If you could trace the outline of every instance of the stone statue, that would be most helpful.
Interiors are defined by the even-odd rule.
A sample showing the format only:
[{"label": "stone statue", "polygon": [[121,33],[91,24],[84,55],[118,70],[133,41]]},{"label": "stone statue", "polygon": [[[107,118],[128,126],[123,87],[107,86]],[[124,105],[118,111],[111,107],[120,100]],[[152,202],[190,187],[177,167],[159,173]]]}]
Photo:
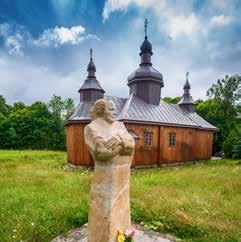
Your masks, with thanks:
[{"label": "stone statue", "polygon": [[116,242],[117,232],[120,228],[123,231],[131,227],[129,190],[130,176],[130,168],[134,146],[134,141],[122,122],[116,121],[116,108],[114,103],[109,100],[101,99],[96,101],[91,110],[92,122],[86,126],[84,131],[85,143],[86,143],[95,163],[95,168],[92,183],[89,202],[88,235],[88,242]]}]

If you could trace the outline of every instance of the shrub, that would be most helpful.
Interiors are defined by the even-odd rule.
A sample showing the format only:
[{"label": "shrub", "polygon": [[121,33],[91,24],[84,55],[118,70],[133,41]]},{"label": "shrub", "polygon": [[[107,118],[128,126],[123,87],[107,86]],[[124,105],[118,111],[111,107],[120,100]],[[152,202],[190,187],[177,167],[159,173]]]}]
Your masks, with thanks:
[{"label": "shrub", "polygon": [[226,139],[223,144],[223,149],[225,156],[225,157],[230,158],[232,158],[233,154],[234,147],[238,134],[238,133],[237,129],[232,129],[229,133],[227,138]]}]

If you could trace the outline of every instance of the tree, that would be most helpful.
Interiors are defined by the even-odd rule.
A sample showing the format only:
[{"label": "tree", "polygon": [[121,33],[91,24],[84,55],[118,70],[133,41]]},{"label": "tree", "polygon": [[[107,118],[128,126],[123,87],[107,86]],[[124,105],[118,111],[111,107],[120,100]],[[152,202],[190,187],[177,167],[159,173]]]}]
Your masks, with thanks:
[{"label": "tree", "polygon": [[232,129],[227,137],[224,142],[222,148],[223,146],[223,149],[225,156],[230,158],[233,157],[233,153],[235,144],[237,142],[238,130],[236,129]]},{"label": "tree", "polygon": [[61,116],[64,110],[64,102],[60,96],[56,96],[55,93],[49,102],[48,105],[48,106],[51,113],[57,118],[61,119]]},{"label": "tree", "polygon": [[181,97],[173,97],[175,98],[169,97],[164,97],[162,100],[168,103],[177,104],[181,99]]},{"label": "tree", "polygon": [[222,80],[218,79],[217,83],[212,85],[212,87],[207,91],[207,95],[209,98],[213,98],[217,100],[225,101],[229,101],[233,106],[237,100],[238,102],[241,98],[241,76],[235,75],[230,77],[227,75],[226,74],[225,78],[221,79]]},{"label": "tree", "polygon": [[239,129],[237,133],[237,135],[234,142],[232,155],[234,159],[235,158],[239,158],[240,160],[241,156],[241,125],[239,125]]},{"label": "tree", "polygon": [[208,121],[220,129],[219,132],[214,134],[214,152],[219,151],[223,148],[226,156],[231,158],[234,142],[236,129],[239,122],[237,117],[238,109],[237,109],[241,96],[241,76],[235,75],[230,77],[226,76],[222,79],[217,81],[217,83],[212,85],[207,92],[208,100],[204,102],[199,102],[196,108],[196,112],[198,113]]},{"label": "tree", "polygon": [[31,146],[34,142],[33,130],[32,125],[32,116],[29,107],[24,107],[26,108],[16,110],[16,111],[10,113],[10,114],[7,120],[6,130],[7,134],[7,142],[8,148],[20,149],[25,148],[32,148]]},{"label": "tree", "polygon": [[5,143],[6,139],[5,127],[4,126],[6,118],[0,111],[0,147],[3,147]]},{"label": "tree", "polygon": [[210,99],[206,101],[199,101],[197,105],[196,106],[195,111],[202,117],[209,122],[215,126],[219,128],[219,131],[214,133],[213,146],[213,152],[215,153],[221,150],[222,150],[222,145],[225,139],[228,135],[229,134],[229,130],[227,126],[225,115],[223,111],[222,112],[222,107],[221,103],[214,99]]},{"label": "tree", "polygon": [[67,98],[64,102],[64,108],[66,113],[64,119],[67,120],[68,120],[73,113],[74,111],[74,103],[73,99],[69,98]]},{"label": "tree", "polygon": [[0,112],[3,116],[7,116],[9,114],[10,108],[10,107],[6,102],[5,98],[1,95],[0,96]]},{"label": "tree", "polygon": [[57,149],[64,150],[66,147],[66,141],[64,125],[64,121],[62,118],[62,114],[64,113],[65,109],[65,103],[60,96],[58,96],[54,95],[49,102],[48,105],[50,111],[52,116],[51,127],[52,132],[51,141],[51,148],[55,150],[59,150]]},{"label": "tree", "polygon": [[66,148],[64,123],[66,119],[68,119],[72,113],[74,108],[74,103],[72,99],[68,98],[64,100],[59,96],[54,95],[51,99],[48,104],[41,102],[36,102],[29,106],[21,102],[15,103],[11,106],[6,103],[4,97],[0,96],[0,148],[25,149],[44,149],[63,150]]},{"label": "tree", "polygon": [[32,148],[37,149],[51,149],[51,132],[52,134],[51,125],[51,113],[50,113],[46,104],[41,102],[36,102],[30,106],[31,113],[32,119],[32,124],[34,140],[32,147]]},{"label": "tree", "polygon": [[12,112],[17,112],[15,111],[21,110],[27,107],[23,102],[18,102],[14,103],[12,108],[11,111]]}]

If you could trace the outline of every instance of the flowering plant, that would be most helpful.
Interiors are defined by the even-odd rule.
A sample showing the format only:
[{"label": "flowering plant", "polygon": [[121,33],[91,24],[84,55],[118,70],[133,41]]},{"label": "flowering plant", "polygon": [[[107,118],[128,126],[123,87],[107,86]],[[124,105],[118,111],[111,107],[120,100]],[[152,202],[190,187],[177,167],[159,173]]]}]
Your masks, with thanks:
[{"label": "flowering plant", "polygon": [[133,242],[134,240],[135,230],[133,230],[127,229],[124,233],[122,230],[118,230],[117,242]]}]

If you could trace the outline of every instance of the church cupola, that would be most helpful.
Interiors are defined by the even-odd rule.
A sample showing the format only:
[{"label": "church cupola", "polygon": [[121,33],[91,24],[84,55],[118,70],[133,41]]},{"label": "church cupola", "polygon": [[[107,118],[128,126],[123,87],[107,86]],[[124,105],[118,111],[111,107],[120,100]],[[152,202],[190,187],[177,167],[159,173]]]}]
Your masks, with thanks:
[{"label": "church cupola", "polygon": [[96,78],[95,74],[96,70],[96,67],[93,61],[92,52],[93,52],[91,48],[90,51],[90,61],[87,68],[88,75],[86,80],[85,80],[83,84],[79,90],[80,96],[80,102],[88,102],[86,101],[94,102],[99,99],[103,98],[104,96],[105,91],[104,90],[101,86]]},{"label": "church cupola", "polygon": [[186,75],[186,81],[183,88],[184,89],[184,93],[179,103],[177,104],[181,105],[179,106],[189,112],[194,112],[195,106],[195,104],[191,95],[190,94],[190,90],[191,88],[188,77],[189,77],[189,72],[187,72]]},{"label": "church cupola", "polygon": [[147,18],[145,21],[145,38],[140,48],[141,52],[140,51],[141,60],[141,64],[139,65],[152,65],[151,62],[151,56],[153,55],[152,50],[152,45],[150,41],[148,40],[147,33]]},{"label": "church cupola", "polygon": [[154,68],[153,69],[151,61],[151,57],[153,54],[152,49],[152,45],[147,36],[147,25],[148,23],[146,18],[145,20],[145,25],[144,23],[145,31],[145,38],[140,48],[141,53],[140,51],[141,60],[140,67],[135,71],[128,77],[128,85],[130,89],[130,93],[132,93],[147,103],[155,105],[159,105],[161,96],[161,88],[164,87],[162,74]]}]

